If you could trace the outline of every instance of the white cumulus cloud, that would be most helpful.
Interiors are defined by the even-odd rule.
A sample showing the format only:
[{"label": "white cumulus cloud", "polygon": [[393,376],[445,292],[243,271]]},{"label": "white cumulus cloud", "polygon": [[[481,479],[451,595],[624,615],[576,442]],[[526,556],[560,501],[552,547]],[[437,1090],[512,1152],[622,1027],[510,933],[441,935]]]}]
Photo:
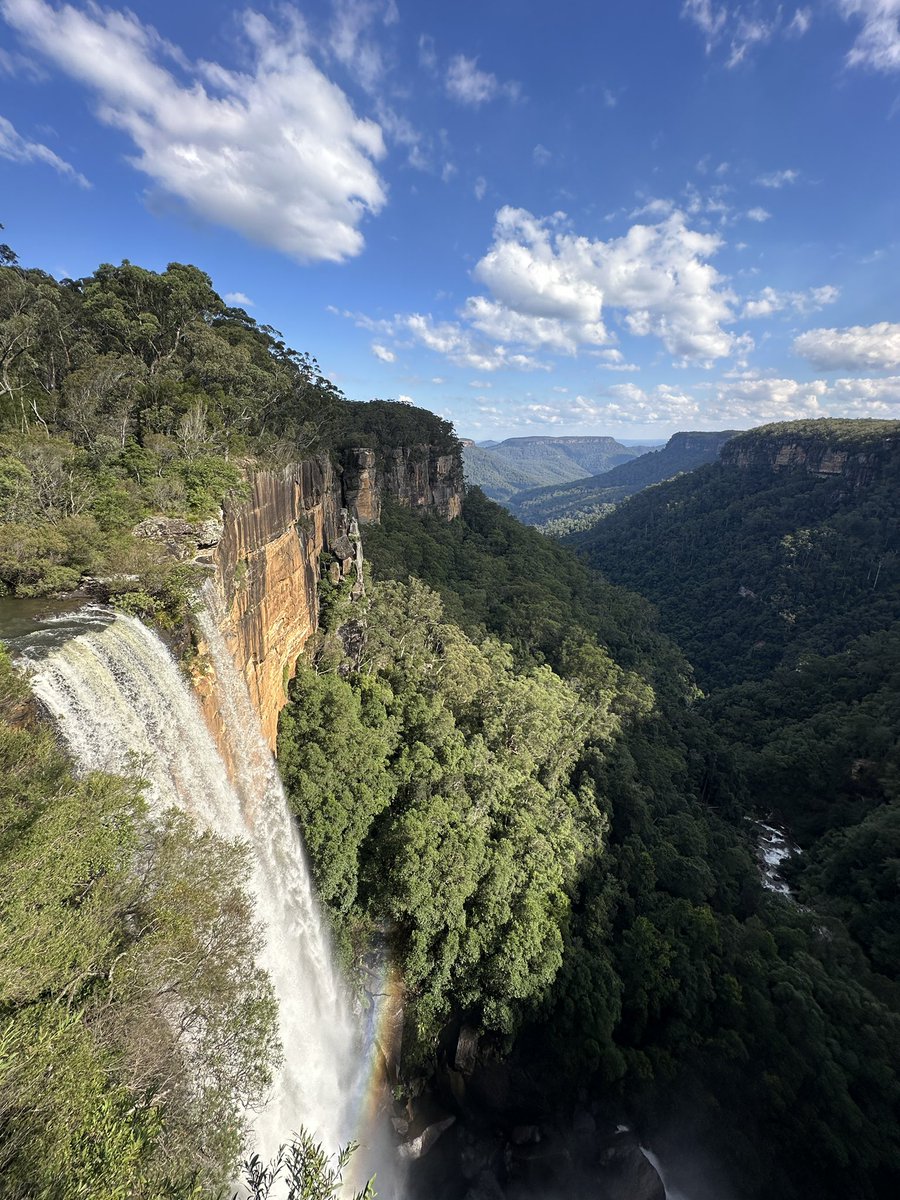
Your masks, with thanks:
[{"label": "white cumulus cloud", "polygon": [[687,388],[664,384],[645,389],[633,383],[615,384],[592,398],[581,396],[529,406],[519,423],[530,425],[562,425],[597,429],[601,427],[658,425],[678,430],[744,428],[769,422],[831,416],[869,416],[887,418],[900,416],[900,375],[886,378],[842,378],[830,383],[824,380],[800,381],[789,378],[748,378],[731,381],[723,379]]},{"label": "white cumulus cloud", "polygon": [[436,319],[428,313],[398,314],[390,320],[375,320],[363,314],[344,313],[360,326],[385,338],[410,339],[453,362],[481,372],[513,367],[529,370],[549,368],[533,352],[575,355],[585,350],[608,370],[632,371],[604,318],[607,312],[634,337],[657,337],[679,366],[692,364],[706,367],[730,355],[740,362],[754,343],[748,335],[729,332],[724,326],[734,321],[738,298],[710,261],[723,244],[719,235],[689,229],[685,214],[677,209],[656,224],[633,224],[623,236],[605,241],[575,234],[562,213],[540,218],[525,210],[506,206],[496,212],[493,243],[471,272],[485,292],[468,297],[451,320]]},{"label": "white cumulus cloud", "polygon": [[386,190],[375,165],[385,152],[381,129],[375,122],[357,116],[347,96],[311,60],[304,26],[293,10],[283,10],[284,26],[277,28],[258,12],[243,13],[243,35],[250,66],[238,71],[207,60],[189,64],[182,53],[128,11],[105,10],[93,4],[85,11],[68,4],[56,9],[43,0],[0,0],[0,12],[29,44],[99,96],[99,119],[126,132],[138,149],[131,164],[151,178],[161,190],[183,201],[193,212],[302,261],[341,261],[360,253],[365,242],[359,227],[367,215],[379,212],[386,202]]},{"label": "white cumulus cloud", "polygon": [[396,359],[396,354],[382,344],[374,341],[371,345],[371,349],[374,356],[385,363],[393,363]]},{"label": "white cumulus cloud", "polygon": [[245,294],[239,291],[225,293],[224,298],[229,305],[235,306],[239,306],[243,308],[254,307],[254,302]]},{"label": "white cumulus cloud", "polygon": [[581,346],[602,345],[612,340],[602,317],[604,307],[620,310],[622,321],[632,335],[658,337],[677,360],[707,363],[733,352],[735,339],[721,326],[732,319],[733,295],[709,260],[722,245],[717,235],[690,230],[683,214],[677,210],[656,224],[634,224],[624,236],[606,241],[589,239],[569,231],[560,215],[539,219],[525,210],[505,207],[497,213],[492,247],[472,272],[492,295],[469,297],[464,311],[467,318],[490,336],[573,353]]},{"label": "white cumulus cloud", "polygon": [[455,321],[435,321],[429,314],[412,314],[404,316],[398,314],[392,326],[398,334],[410,334],[416,341],[430,350],[440,354],[457,365],[468,367],[480,372],[491,372],[503,368],[511,368],[524,370],[549,369],[532,355],[514,351],[501,344],[496,344],[479,337]]},{"label": "white cumulus cloud", "polygon": [[881,322],[868,326],[856,326],[845,328],[819,328],[810,330],[794,338],[793,350],[821,370],[894,369],[900,367],[900,324]]},{"label": "white cumulus cloud", "polygon": [[51,167],[60,174],[69,178],[80,186],[86,188],[92,186],[86,177],[44,144],[30,140],[19,133],[8,119],[0,116],[0,157],[18,163],[42,163]]}]

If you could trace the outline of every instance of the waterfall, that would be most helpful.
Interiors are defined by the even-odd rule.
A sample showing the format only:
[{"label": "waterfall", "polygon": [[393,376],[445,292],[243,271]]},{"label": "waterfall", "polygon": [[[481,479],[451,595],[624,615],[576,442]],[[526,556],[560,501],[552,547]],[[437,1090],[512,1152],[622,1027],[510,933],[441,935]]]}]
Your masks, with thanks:
[{"label": "waterfall", "polygon": [[48,650],[45,644],[30,651],[32,688],[53,715],[77,762],[85,769],[143,776],[148,782],[148,802],[159,810],[175,805],[189,812],[200,826],[248,842],[254,855],[251,888],[266,940],[260,963],[269,971],[277,996],[284,1063],[264,1111],[249,1115],[255,1132],[250,1146],[269,1158],[302,1123],[331,1151],[360,1133],[355,1123],[366,1063],[331,956],[328,937],[317,907],[303,848],[288,808],[276,766],[264,741],[243,680],[236,670],[212,614],[197,614],[217,678],[217,698],[233,765],[232,779],[203,719],[197,700],[163,641],[136,619],[90,608],[66,620],[67,639]]}]

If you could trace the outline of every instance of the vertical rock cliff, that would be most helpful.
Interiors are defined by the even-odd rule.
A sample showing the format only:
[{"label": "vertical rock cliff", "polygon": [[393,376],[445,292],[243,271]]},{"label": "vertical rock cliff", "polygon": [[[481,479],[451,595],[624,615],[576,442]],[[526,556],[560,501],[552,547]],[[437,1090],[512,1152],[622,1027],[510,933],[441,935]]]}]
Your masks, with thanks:
[{"label": "vertical rock cliff", "polygon": [[[383,495],[416,510],[434,512],[451,521],[461,513],[462,471],[458,456],[438,454],[426,445],[388,451],[378,462],[374,451],[361,447],[347,452],[340,467],[325,458],[313,458],[277,471],[259,471],[249,478],[250,497],[225,511],[221,536],[206,554],[225,614],[221,630],[238,669],[244,677],[268,743],[275,750],[278,715],[285,702],[287,684],[318,621],[318,580],[323,567],[337,580],[357,570],[358,524],[379,522]],[[195,682],[210,728],[219,732],[212,679],[202,670],[196,671]]]},{"label": "vertical rock cliff", "polygon": [[382,495],[388,495],[405,507],[434,512],[451,521],[460,515],[463,491],[462,461],[458,454],[446,454],[429,445],[421,444],[410,447],[399,447],[385,451],[379,456],[371,449],[355,448],[347,452],[343,475],[344,494],[348,505],[353,507],[361,523],[377,523],[380,519]]},{"label": "vertical rock cliff", "polygon": [[[722,449],[721,460],[724,464],[747,470],[804,472],[822,477],[839,477],[851,488],[863,487],[873,482],[891,461],[896,461],[900,445],[894,422],[811,421],[780,424],[756,429],[736,436]],[[840,427],[856,425],[842,436]]]}]

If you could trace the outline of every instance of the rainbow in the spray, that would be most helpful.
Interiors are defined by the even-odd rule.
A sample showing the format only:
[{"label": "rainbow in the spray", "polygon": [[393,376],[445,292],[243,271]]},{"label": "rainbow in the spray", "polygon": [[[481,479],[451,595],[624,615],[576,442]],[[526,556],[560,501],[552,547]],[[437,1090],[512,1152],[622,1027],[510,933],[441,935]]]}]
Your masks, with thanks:
[{"label": "rainbow in the spray", "polygon": [[392,1090],[397,1081],[402,1038],[404,1007],[404,991],[399,972],[386,955],[368,975],[365,990],[371,998],[366,1014],[364,1031],[364,1064],[352,1102],[348,1107],[348,1125],[353,1131],[352,1140],[360,1147],[351,1164],[351,1185],[359,1188],[375,1171],[378,1200],[401,1200],[403,1193],[400,1164],[392,1143],[390,1124]]}]

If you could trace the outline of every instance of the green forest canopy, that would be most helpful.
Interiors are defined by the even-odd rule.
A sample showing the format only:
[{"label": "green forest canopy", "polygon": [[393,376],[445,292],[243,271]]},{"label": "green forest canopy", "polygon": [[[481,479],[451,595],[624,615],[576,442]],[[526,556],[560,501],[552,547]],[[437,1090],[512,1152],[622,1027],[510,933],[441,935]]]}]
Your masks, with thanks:
[{"label": "green forest canopy", "polygon": [[346,945],[360,944],[374,923],[389,921],[410,991],[410,1033],[422,1061],[445,1022],[463,1020],[540,1073],[545,1086],[564,1095],[589,1082],[598,1094],[658,1116],[671,1106],[697,1123],[733,1168],[741,1195],[783,1197],[889,1195],[900,1168],[895,1119],[900,1092],[893,1070],[900,1030],[891,983],[840,914],[808,911],[762,890],[745,814],[752,804],[723,739],[694,705],[690,672],[641,599],[605,583],[552,543],[518,524],[475,491],[453,524],[386,505],[382,527],[367,530],[366,547],[377,579],[363,605],[337,593],[325,604],[325,627],[282,715],[279,748],[287,785],[309,845],[317,878]]}]

